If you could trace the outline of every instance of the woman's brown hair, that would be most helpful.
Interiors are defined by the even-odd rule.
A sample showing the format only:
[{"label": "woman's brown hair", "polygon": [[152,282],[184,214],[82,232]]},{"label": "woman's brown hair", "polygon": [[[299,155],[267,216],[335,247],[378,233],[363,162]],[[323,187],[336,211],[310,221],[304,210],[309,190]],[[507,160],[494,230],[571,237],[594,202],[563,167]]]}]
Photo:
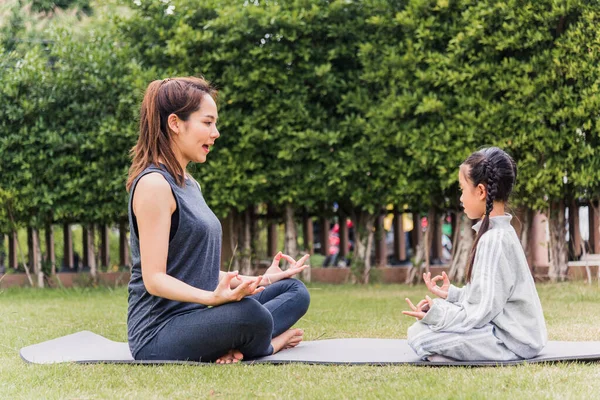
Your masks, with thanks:
[{"label": "woman's brown hair", "polygon": [[470,282],[473,265],[475,260],[476,251],[480,238],[490,229],[490,214],[493,209],[493,201],[500,201],[507,202],[515,184],[517,173],[517,166],[513,159],[504,151],[496,147],[492,147],[482,149],[470,155],[462,164],[469,167],[468,176],[469,179],[475,187],[480,184],[484,184],[487,190],[485,215],[472,246],[467,267],[467,282]]},{"label": "woman's brown hair", "polygon": [[185,182],[185,172],[177,160],[171,146],[171,136],[173,132],[169,129],[167,121],[170,114],[174,114],[183,121],[187,121],[190,115],[199,109],[206,94],[216,100],[217,91],[211,84],[202,78],[192,77],[180,77],[152,81],[146,90],[140,111],[139,139],[137,143],[131,150],[132,163],[129,170],[126,187],[129,192],[136,177],[151,164],[159,165],[159,159],[174,178],[178,185],[183,186]]}]

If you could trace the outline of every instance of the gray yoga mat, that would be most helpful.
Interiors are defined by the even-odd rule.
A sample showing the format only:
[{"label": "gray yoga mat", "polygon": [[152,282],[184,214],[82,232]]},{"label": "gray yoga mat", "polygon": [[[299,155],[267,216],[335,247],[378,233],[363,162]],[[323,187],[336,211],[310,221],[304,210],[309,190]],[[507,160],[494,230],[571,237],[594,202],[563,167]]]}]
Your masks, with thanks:
[{"label": "gray yoga mat", "polygon": [[[274,355],[244,362],[249,364],[254,363],[262,363],[281,364],[286,363],[384,365],[399,364],[449,366],[482,366],[513,365],[527,363],[570,361],[600,361],[600,342],[550,342],[539,356],[528,360],[505,362],[478,361],[474,362],[428,362],[420,360],[408,345],[406,340],[392,339],[361,339],[333,339],[303,342],[295,348],[284,350]],[[89,331],[82,331],[77,333],[22,348],[19,355],[27,362],[38,364],[49,364],[66,362],[87,363],[174,364],[212,365],[207,363],[176,361],[137,361],[133,359],[127,343],[115,342]]]}]

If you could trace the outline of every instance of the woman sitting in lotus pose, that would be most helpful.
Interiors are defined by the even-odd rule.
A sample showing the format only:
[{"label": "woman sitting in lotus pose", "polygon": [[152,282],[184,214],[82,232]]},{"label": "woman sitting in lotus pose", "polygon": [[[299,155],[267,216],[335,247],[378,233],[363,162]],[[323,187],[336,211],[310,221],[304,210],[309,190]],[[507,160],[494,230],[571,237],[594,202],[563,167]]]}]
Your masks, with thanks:
[{"label": "woman sitting in lotus pose", "polygon": [[[303,339],[303,330],[290,328],[306,313],[310,301],[307,289],[300,281],[290,278],[306,268],[307,254],[297,262],[287,255],[277,254],[271,266],[262,277],[241,276],[237,271],[227,273],[220,271],[220,263],[222,232],[220,222],[205,202],[200,185],[185,172],[189,162],[204,163],[213,144],[220,134],[216,126],[218,118],[215,90],[203,79],[190,77],[167,79],[150,83],[141,106],[139,140],[132,150],[133,158],[127,185],[130,196],[128,209],[131,235],[132,273],[129,285],[128,340],[133,357],[138,360],[184,360],[229,363],[273,354],[284,348],[296,346]],[[282,258],[290,263],[290,268],[283,272],[278,265]]]}]

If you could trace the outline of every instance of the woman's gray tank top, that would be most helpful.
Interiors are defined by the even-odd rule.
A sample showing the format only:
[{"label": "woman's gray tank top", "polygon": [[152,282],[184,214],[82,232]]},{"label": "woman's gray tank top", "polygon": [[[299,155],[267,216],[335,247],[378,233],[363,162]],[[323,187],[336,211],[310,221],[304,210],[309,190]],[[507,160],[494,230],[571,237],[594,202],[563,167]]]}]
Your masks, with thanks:
[{"label": "woman's gray tank top", "polygon": [[135,356],[140,349],[149,342],[164,325],[174,316],[206,307],[200,304],[174,301],[151,295],[147,292],[142,279],[139,240],[133,214],[132,202],[136,186],[140,178],[149,173],[160,173],[170,185],[179,210],[179,223],[176,233],[169,243],[166,270],[167,274],[197,288],[213,292],[218,284],[220,264],[222,229],[220,222],[205,202],[200,187],[196,181],[187,177],[184,187],[178,186],[174,179],[164,166],[150,165],[135,179],[131,188],[128,207],[130,230],[130,245],[132,261],[132,273],[128,288],[128,340],[131,352]]}]

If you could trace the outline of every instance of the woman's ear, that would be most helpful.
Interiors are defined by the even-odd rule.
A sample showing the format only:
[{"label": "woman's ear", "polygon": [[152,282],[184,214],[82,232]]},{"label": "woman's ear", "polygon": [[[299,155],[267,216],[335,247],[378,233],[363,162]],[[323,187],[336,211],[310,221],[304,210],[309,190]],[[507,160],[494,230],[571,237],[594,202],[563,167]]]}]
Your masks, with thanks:
[{"label": "woman's ear", "polygon": [[485,201],[487,194],[487,190],[486,186],[480,183],[479,185],[478,183],[476,190],[476,194],[479,199],[483,201]]},{"label": "woman's ear", "polygon": [[181,120],[174,114],[170,114],[167,120],[167,124],[170,130],[176,134],[178,134],[180,129]]}]

